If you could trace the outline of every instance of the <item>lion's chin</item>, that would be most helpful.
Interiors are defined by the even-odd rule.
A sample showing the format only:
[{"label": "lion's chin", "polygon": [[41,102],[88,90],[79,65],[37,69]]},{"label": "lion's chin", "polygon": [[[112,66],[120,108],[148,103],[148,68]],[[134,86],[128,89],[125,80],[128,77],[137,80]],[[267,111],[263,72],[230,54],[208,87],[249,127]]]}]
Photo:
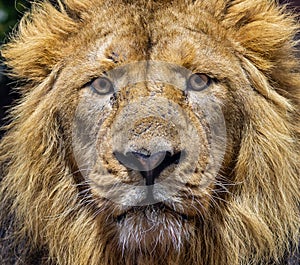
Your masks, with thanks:
[{"label": "lion's chin", "polygon": [[125,223],[127,219],[134,220],[138,222],[142,221],[142,223],[148,222],[152,224],[163,222],[167,220],[171,220],[175,219],[178,222],[186,222],[194,218],[184,213],[179,212],[174,209],[163,203],[157,203],[152,205],[140,206],[131,207],[127,209],[116,217],[117,224]]},{"label": "lion's chin", "polygon": [[193,235],[195,226],[191,217],[173,210],[165,205],[163,203],[140,207],[135,207],[131,208],[116,218],[116,224],[118,241],[123,251],[142,251],[148,253],[164,253],[167,251],[171,251],[175,253],[180,253],[183,247],[186,246],[190,239]]}]

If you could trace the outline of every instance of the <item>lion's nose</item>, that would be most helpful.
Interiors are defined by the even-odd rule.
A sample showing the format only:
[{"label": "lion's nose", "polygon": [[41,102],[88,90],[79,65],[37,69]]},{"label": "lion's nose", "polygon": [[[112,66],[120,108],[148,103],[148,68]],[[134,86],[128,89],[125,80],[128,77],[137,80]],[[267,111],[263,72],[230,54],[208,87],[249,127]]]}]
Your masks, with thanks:
[{"label": "lion's nose", "polygon": [[114,152],[115,156],[120,163],[126,167],[140,172],[143,177],[145,178],[147,186],[154,185],[155,179],[159,177],[160,174],[164,169],[173,164],[178,164],[182,152],[178,152],[173,155],[168,151],[161,151],[153,154],[147,155],[140,152],[128,152],[124,155],[118,152]]}]

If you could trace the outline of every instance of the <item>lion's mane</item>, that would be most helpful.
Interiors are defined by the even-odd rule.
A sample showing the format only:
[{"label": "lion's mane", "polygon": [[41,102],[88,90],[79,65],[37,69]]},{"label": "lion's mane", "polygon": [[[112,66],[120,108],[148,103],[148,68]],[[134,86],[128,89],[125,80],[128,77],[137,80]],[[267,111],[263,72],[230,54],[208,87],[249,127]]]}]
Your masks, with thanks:
[{"label": "lion's mane", "polygon": [[[100,217],[101,222],[95,220],[95,209],[84,202],[76,185],[77,177],[74,173],[74,160],[72,156],[71,137],[62,125],[65,117],[73,114],[71,109],[62,114],[51,89],[64,65],[64,59],[85,43],[95,33],[87,30],[101,13],[102,1],[86,0],[58,0],[56,6],[48,2],[34,4],[32,11],[24,16],[16,33],[8,44],[3,47],[2,53],[13,75],[22,85],[18,90],[23,96],[11,112],[11,122],[0,146],[1,180],[0,188],[1,264],[76,264],[81,265],[138,264],[114,253],[116,244],[110,233],[110,223],[104,225],[106,216]],[[296,56],[294,39],[297,29],[295,18],[283,7],[279,7],[271,0],[215,0],[211,1],[197,1],[193,3],[216,19],[217,23],[205,25],[207,32],[218,32],[220,38],[230,38],[235,55],[240,61],[250,83],[263,96],[257,97],[239,92],[245,118],[239,148],[230,181],[240,185],[232,185],[230,193],[224,202],[209,211],[202,226],[191,240],[188,251],[189,255],[185,257],[186,264],[216,265],[261,264],[278,264],[296,251],[299,240],[299,207],[300,203],[299,162],[299,112],[300,86],[299,63]],[[170,1],[135,1],[143,9],[166,9]],[[107,1],[105,8],[128,9],[131,1]],[[164,257],[166,264],[177,264],[176,257]],[[66,106],[73,100],[71,95],[63,94]],[[84,37],[76,36],[80,31]]]}]

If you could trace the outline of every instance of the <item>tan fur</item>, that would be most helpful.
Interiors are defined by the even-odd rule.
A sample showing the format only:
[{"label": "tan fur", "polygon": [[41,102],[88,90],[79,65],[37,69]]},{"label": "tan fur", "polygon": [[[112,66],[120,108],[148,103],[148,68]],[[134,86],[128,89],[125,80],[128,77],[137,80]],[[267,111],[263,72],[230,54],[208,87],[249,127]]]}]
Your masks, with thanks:
[{"label": "tan fur", "polygon": [[[300,86],[299,63],[296,57],[294,39],[298,26],[293,16],[273,1],[263,0],[132,1],[60,0],[56,7],[47,2],[36,2],[31,12],[25,15],[10,42],[1,49],[13,76],[25,84],[19,88],[23,97],[11,112],[12,121],[0,145],[1,181],[0,192],[1,210],[0,223],[4,234],[1,238],[0,257],[1,264],[101,265],[135,265],[185,264],[196,265],[287,264],[286,257],[293,256],[299,241],[299,211],[300,199],[299,170],[299,110]],[[135,175],[130,179],[124,169],[113,157],[108,133],[112,126],[121,131],[123,126],[113,123],[124,115],[124,132],[128,132],[133,124],[126,124],[126,106],[154,93],[180,105],[194,125],[205,149],[208,144],[204,127],[197,120],[193,109],[180,92],[170,85],[137,84],[120,92],[112,108],[94,117],[86,116],[88,108],[96,112],[95,105],[83,104],[90,90],[84,85],[105,71],[133,62],[146,60],[163,61],[185,67],[191,71],[209,74],[218,80],[219,85],[207,90],[221,101],[226,124],[227,140],[226,153],[219,175],[207,189],[198,188],[203,176],[195,171],[189,178],[182,172],[181,178],[188,184],[180,188],[173,209],[182,208],[183,213],[193,217],[185,222],[172,212],[163,212],[157,218],[162,222],[145,220],[141,213],[134,213],[123,222],[121,229],[115,218],[125,208],[108,200],[80,174],[73,151],[72,128],[76,114],[89,126],[102,118],[106,119],[99,133],[106,139],[98,143],[103,151],[98,159],[106,162],[105,167],[112,172],[113,178],[101,176],[99,167],[94,169],[93,180],[115,184],[116,180],[137,184],[139,176]],[[129,139],[143,146],[157,132],[166,133],[176,148],[178,137],[167,122],[156,120],[160,127],[142,135],[142,144],[133,136]],[[197,170],[201,169],[207,158],[204,151],[197,162]],[[155,122],[146,119],[137,124],[142,130]],[[146,104],[150,109],[156,105],[149,100]]]}]

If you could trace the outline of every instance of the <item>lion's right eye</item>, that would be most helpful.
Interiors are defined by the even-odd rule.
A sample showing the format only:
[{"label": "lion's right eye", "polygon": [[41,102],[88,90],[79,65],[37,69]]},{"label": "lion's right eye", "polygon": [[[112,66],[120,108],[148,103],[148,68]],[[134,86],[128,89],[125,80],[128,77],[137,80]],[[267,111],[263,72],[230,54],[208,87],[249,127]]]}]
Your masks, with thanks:
[{"label": "lion's right eye", "polygon": [[97,93],[101,95],[104,95],[112,93],[114,91],[114,87],[112,83],[108,78],[104,77],[100,77],[96,79],[91,83],[91,88]]},{"label": "lion's right eye", "polygon": [[192,74],[188,80],[187,87],[190,90],[197,91],[201,91],[205,89],[211,85],[211,81],[210,77],[204,74],[200,73],[194,73],[196,74]]}]

